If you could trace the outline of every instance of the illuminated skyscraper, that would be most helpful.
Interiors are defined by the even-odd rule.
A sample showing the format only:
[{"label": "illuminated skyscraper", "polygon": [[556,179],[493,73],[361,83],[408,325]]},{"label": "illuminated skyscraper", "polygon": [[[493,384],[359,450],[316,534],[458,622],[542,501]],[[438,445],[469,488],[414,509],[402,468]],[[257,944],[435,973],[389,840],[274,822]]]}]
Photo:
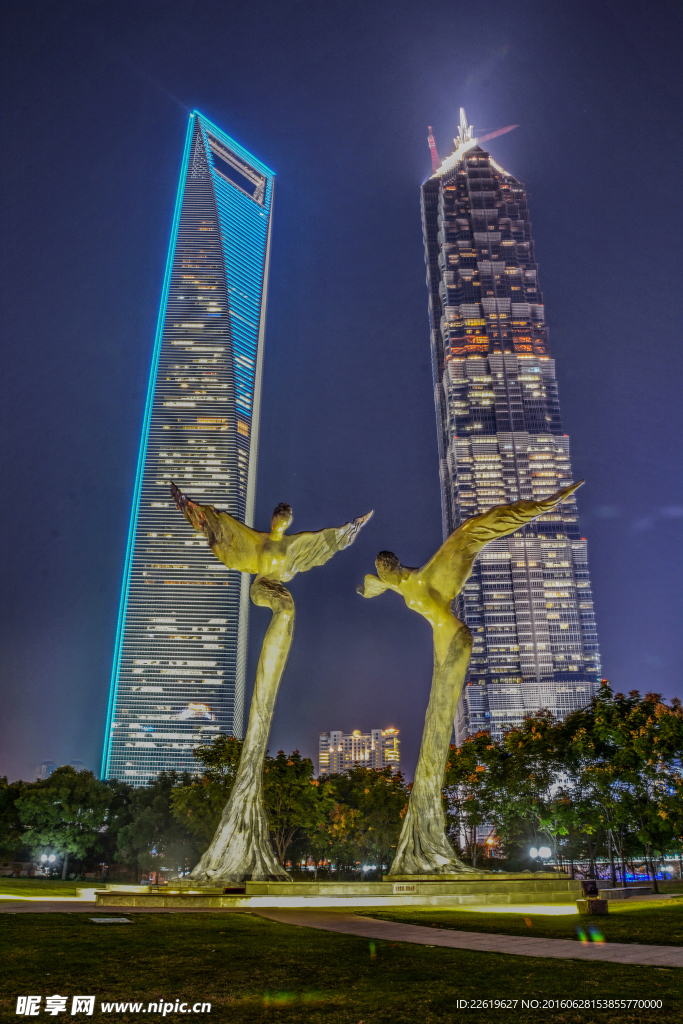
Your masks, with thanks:
[{"label": "illuminated skyscraper", "polygon": [[188,127],[149,382],[125,566],[101,775],[141,785],[162,770],[193,769],[192,748],[219,732],[242,735],[249,578],[222,566],[177,510],[168,492],[171,479],[203,504],[215,504],[251,525],[253,513],[274,173],[197,112],[192,113]]},{"label": "illuminated skyscraper", "polygon": [[400,769],[399,730],[394,728],[387,729],[374,729],[369,733],[363,734],[358,730],[346,735],[340,731],[333,731],[319,734],[319,774],[334,774],[358,765],[378,770],[388,767]]},{"label": "illuminated skyscraper", "polygon": [[[430,137],[435,171],[422,187],[422,209],[441,478],[444,537],[466,519],[500,503],[547,496],[571,481],[570,444],[561,424],[554,360],[550,354],[524,187],[479,147],[463,111],[455,151],[441,162]],[[474,645],[468,677],[456,718],[457,741],[481,729],[490,729],[494,738],[541,707],[562,716],[589,701],[600,678],[599,654],[587,561],[587,545],[578,528],[576,502],[573,496],[553,513],[539,518],[510,537],[490,544],[482,552],[458,602],[457,612],[473,631]]]}]

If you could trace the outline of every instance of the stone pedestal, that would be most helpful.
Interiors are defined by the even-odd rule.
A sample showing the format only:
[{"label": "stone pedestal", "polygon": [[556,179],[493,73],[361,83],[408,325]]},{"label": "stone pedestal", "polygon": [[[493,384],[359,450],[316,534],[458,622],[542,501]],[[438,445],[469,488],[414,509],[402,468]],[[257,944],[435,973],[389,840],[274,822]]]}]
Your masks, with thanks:
[{"label": "stone pedestal", "polygon": [[128,891],[112,887],[96,893],[98,906],[197,907],[227,908],[290,907],[320,909],[381,908],[408,906],[460,907],[519,906],[520,910],[544,905],[572,907],[581,895],[581,883],[564,876],[530,873],[519,875],[490,874],[476,877],[458,875],[454,878],[439,876],[392,877],[381,882],[281,881],[248,881],[241,887],[200,886],[188,879],[165,886],[150,887],[147,891]]},{"label": "stone pedestal", "polygon": [[576,901],[579,913],[583,915],[604,915],[608,913],[609,902],[607,899],[593,898],[588,899],[580,899]]}]

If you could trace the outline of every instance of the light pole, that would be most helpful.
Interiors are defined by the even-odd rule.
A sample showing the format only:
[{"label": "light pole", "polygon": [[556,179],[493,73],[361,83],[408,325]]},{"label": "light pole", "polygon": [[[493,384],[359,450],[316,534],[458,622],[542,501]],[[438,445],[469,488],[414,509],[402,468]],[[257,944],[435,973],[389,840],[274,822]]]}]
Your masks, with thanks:
[{"label": "light pole", "polygon": [[529,853],[530,857],[535,860],[540,859],[543,861],[549,859],[552,855],[552,850],[546,846],[539,847],[541,848],[531,847]]}]

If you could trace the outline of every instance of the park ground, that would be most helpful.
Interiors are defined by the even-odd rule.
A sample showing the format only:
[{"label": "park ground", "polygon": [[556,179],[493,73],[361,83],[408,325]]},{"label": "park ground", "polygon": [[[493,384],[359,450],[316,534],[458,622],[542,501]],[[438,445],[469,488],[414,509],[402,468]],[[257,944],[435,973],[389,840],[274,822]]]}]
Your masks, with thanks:
[{"label": "park ground", "polygon": [[[47,1016],[42,1011],[38,1019],[144,1021],[138,1012],[100,1012],[100,1002],[212,1002],[212,1011],[200,1019],[230,1024],[293,1024],[298,1021],[313,1024],[441,1024],[458,1020],[528,1022],[546,1019],[569,1024],[683,1020],[683,970],[535,958],[380,941],[282,924],[247,913],[130,913],[128,925],[94,924],[91,917],[126,917],[124,911],[61,912],[3,913],[0,901],[0,1021],[14,1021],[17,995],[96,995],[95,1017]],[[419,908],[365,913],[366,916],[443,928],[579,940],[577,925],[587,931],[586,918]],[[612,906],[608,917],[588,920],[606,941],[683,945],[683,899],[669,902]],[[521,1000],[587,1000],[631,999],[662,1000],[662,1009],[575,1009],[564,1007],[522,1009]],[[72,894],[75,884],[0,881],[0,895]],[[513,1009],[458,1009],[457,1000],[519,1000]],[[178,1021],[188,1018],[171,1012],[166,1019]]]},{"label": "park ground", "polygon": [[644,903],[614,901],[610,905],[608,915],[596,917],[523,913],[490,913],[457,909],[415,908],[381,911],[369,910],[364,912],[365,916],[408,924],[527,937],[580,940],[582,931],[588,941],[669,945],[683,945],[683,898],[673,901]]}]

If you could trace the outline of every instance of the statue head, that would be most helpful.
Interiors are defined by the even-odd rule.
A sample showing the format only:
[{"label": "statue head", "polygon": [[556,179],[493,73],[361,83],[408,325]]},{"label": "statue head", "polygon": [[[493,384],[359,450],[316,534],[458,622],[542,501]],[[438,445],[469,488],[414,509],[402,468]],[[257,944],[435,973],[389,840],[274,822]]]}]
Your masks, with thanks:
[{"label": "statue head", "polygon": [[378,554],[376,561],[376,566],[378,574],[381,580],[387,584],[396,586],[402,581],[403,575],[403,567],[396,555],[393,552],[383,551]]},{"label": "statue head", "polygon": [[293,514],[291,506],[286,503],[280,503],[275,509],[272,515],[271,522],[271,533],[281,538],[293,520]]}]

